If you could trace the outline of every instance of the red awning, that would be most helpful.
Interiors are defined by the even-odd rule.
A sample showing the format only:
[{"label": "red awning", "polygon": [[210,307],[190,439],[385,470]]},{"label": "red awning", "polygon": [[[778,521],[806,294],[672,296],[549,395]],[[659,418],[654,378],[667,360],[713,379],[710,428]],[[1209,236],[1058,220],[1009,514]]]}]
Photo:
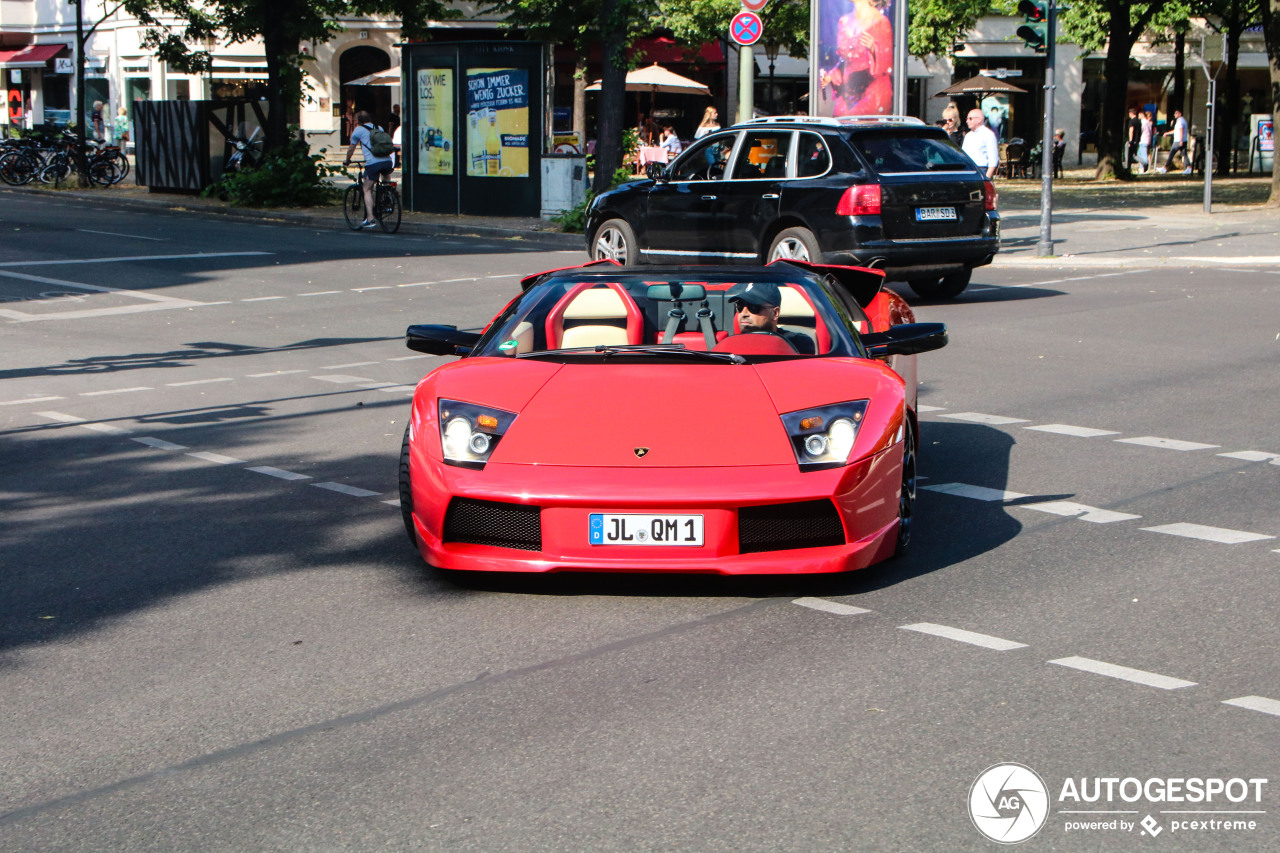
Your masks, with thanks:
[{"label": "red awning", "polygon": [[44,68],[50,60],[64,51],[70,52],[68,46],[64,44],[46,44],[42,45],[31,45],[15,50],[0,50],[0,68]]}]

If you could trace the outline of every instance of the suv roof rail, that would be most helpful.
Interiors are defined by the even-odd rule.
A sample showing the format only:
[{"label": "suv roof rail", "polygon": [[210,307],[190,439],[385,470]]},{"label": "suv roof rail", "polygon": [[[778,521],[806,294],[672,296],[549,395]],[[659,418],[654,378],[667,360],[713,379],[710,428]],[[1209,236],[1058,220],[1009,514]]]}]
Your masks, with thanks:
[{"label": "suv roof rail", "polygon": [[825,126],[839,127],[855,124],[878,124],[924,126],[925,122],[913,116],[875,114],[877,115],[853,115],[837,117],[828,117],[801,115],[760,117],[737,123],[732,126],[742,126],[762,124],[795,123],[800,124],[813,124]]}]

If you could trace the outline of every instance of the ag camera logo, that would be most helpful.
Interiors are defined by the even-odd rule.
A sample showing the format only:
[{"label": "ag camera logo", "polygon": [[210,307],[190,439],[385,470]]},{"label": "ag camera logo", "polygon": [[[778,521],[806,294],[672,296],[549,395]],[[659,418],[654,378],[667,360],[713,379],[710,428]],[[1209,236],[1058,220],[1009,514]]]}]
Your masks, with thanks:
[{"label": "ag camera logo", "polygon": [[1049,800],[1047,788],[1043,780],[1036,772],[1021,764],[1007,762],[993,765],[978,776],[970,789],[968,801],[969,814],[976,829],[990,840],[1004,844],[1016,844],[1031,838],[1042,828],[1048,816]]}]

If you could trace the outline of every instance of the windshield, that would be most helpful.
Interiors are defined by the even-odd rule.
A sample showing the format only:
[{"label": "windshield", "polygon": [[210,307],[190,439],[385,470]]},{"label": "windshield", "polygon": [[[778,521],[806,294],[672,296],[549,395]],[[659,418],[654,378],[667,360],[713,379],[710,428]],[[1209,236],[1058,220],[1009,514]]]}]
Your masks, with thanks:
[{"label": "windshield", "polygon": [[973,163],[943,134],[905,134],[899,129],[882,131],[861,131],[851,135],[850,143],[868,162],[877,174],[892,174],[952,171],[973,171]]},{"label": "windshield", "polygon": [[[866,355],[858,340],[857,318],[851,318],[846,307],[834,305],[832,296],[818,277],[747,270],[730,273],[697,270],[698,280],[691,280],[687,268],[675,276],[659,271],[632,274],[571,270],[555,273],[529,288],[496,319],[478,343],[472,355],[483,356],[612,360],[638,358],[728,364],[782,358]],[[730,287],[753,285],[752,293],[778,294],[780,305],[761,303],[740,310],[742,301],[729,299]],[[707,354],[735,354],[744,358],[707,358]]]}]

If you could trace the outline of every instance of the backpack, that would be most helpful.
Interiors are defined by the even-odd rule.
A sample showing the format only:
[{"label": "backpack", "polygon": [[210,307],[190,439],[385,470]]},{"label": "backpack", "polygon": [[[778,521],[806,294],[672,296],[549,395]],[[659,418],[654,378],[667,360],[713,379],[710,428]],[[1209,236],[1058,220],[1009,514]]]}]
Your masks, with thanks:
[{"label": "backpack", "polygon": [[390,134],[374,125],[366,125],[369,131],[369,149],[375,158],[388,158],[395,152],[395,144]]}]

